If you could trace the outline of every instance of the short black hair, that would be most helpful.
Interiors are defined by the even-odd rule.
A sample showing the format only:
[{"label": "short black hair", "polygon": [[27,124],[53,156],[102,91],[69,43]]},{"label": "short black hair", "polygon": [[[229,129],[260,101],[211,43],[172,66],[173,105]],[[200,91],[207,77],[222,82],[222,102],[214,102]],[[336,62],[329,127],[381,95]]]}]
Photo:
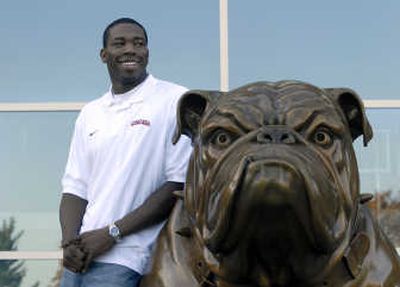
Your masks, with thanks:
[{"label": "short black hair", "polygon": [[104,31],[103,36],[103,48],[107,47],[106,46],[109,35],[109,32],[111,28],[118,24],[127,23],[139,26],[142,30],[143,30],[146,42],[147,44],[148,42],[148,36],[146,30],[142,24],[141,24],[137,21],[131,18],[125,17],[123,17],[115,20],[108,25]]}]

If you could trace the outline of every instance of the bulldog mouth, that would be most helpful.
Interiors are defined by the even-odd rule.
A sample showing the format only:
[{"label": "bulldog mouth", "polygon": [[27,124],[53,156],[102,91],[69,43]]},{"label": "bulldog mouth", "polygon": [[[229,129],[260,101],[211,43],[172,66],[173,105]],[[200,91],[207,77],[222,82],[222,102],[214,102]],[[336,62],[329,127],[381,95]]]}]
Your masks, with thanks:
[{"label": "bulldog mouth", "polygon": [[[305,237],[307,244],[313,248],[326,249],[332,245],[332,235],[327,227],[335,224],[332,220],[339,211],[334,200],[328,210],[322,210],[311,202],[319,195],[320,191],[316,184],[310,175],[303,175],[304,171],[300,172],[294,165],[286,161],[266,160],[254,162],[247,159],[242,161],[235,173],[229,185],[225,184],[223,189],[210,195],[208,206],[208,214],[206,227],[204,231],[204,237],[206,245],[211,252],[216,253],[220,252],[227,253],[235,248],[240,241],[257,239],[262,244],[267,244],[263,238],[279,239],[280,234],[291,234],[293,238],[286,238],[296,244],[297,236]],[[335,191],[331,190],[327,194],[325,200],[330,200]],[[259,234],[252,237],[242,233],[245,229],[250,233]],[[292,228],[295,232],[287,233],[288,229]],[[331,185],[325,188],[333,188]]]},{"label": "bulldog mouth", "polygon": [[250,161],[244,158],[239,166],[234,175],[229,185],[222,183],[224,187],[221,191],[218,187],[214,188],[217,192],[212,193],[208,201],[207,216],[205,219],[206,225],[203,229],[203,235],[204,241],[209,250],[215,253],[217,253],[224,240],[225,242],[231,225],[231,219],[234,207],[235,199],[241,188],[246,172],[247,167]]},{"label": "bulldog mouth", "polygon": [[[255,226],[263,232],[267,230],[272,231],[276,225],[282,218],[275,218],[276,216],[290,213],[304,215],[298,217],[302,226],[311,226],[309,220],[309,216],[303,216],[307,213],[308,203],[304,191],[304,181],[301,176],[294,167],[286,162],[268,161],[254,162],[250,159],[245,159],[239,166],[229,185],[225,184],[222,190],[215,187],[218,192],[214,192],[210,197],[208,207],[207,227],[204,236],[207,247],[214,253],[223,252],[227,252],[235,247],[240,240],[245,236],[241,233],[256,221]],[[314,242],[315,238],[312,231],[308,228],[304,228],[306,234],[310,241]]]}]

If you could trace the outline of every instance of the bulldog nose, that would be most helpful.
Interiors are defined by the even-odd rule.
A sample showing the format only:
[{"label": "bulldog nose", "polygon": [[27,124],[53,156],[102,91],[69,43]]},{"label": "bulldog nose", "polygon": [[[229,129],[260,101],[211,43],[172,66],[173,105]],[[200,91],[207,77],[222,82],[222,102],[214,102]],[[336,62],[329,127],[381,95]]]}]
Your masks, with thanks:
[{"label": "bulldog nose", "polygon": [[296,138],[292,131],[288,130],[289,129],[278,127],[274,127],[276,128],[264,128],[257,134],[256,138],[258,143],[265,144],[265,143],[280,144],[293,144],[297,142]]}]

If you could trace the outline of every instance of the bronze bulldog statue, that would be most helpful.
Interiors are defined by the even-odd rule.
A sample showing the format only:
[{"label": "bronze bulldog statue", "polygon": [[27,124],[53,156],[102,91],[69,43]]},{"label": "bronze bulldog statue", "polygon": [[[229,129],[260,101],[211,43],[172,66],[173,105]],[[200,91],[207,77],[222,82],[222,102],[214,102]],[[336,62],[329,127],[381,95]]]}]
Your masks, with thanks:
[{"label": "bronze bulldog statue", "polygon": [[227,93],[206,91],[189,91],[181,99],[178,110],[178,128],[175,140],[183,133],[192,139],[194,150],[191,160],[185,189],[159,239],[151,272],[143,279],[141,287],[178,287],[207,286],[233,287],[318,286],[400,286],[400,260],[394,248],[374,219],[365,204],[371,197],[359,193],[359,175],[352,142],[361,135],[365,146],[372,137],[372,131],[365,114],[362,102],[354,92],[348,89],[321,89],[306,83],[294,81],[252,83]]}]

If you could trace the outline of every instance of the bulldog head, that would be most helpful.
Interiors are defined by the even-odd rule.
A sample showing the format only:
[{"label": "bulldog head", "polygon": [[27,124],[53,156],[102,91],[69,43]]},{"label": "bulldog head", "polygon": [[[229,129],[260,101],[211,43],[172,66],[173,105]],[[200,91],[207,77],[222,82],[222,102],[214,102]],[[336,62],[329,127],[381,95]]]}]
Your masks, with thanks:
[{"label": "bulldog head", "polygon": [[353,91],[346,89],[321,89],[303,82],[284,81],[274,83],[264,82],[254,83],[229,92],[189,91],[180,100],[178,111],[178,127],[175,141],[184,133],[192,139],[194,149],[188,173],[184,203],[194,227],[195,238],[202,247],[204,260],[215,275],[223,280],[237,284],[251,284],[255,286],[276,286],[305,281],[319,273],[334,255],[342,252],[349,242],[356,219],[359,200],[359,175],[352,142],[362,134],[365,146],[372,137],[372,130],[366,118],[362,102]]}]

